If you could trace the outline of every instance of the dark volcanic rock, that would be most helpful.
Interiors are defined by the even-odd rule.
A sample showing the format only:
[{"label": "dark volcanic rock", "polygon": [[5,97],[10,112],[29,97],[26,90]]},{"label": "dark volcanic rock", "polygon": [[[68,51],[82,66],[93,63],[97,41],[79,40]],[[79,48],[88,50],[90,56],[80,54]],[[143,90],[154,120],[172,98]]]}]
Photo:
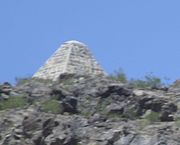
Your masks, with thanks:
[{"label": "dark volcanic rock", "polygon": [[120,96],[123,96],[121,95],[125,96],[129,96],[133,93],[132,92],[131,90],[124,87],[118,84],[111,84],[107,86],[108,87],[102,88],[104,89],[99,91],[99,95],[106,98],[107,97],[108,97],[113,94],[113,95],[116,94]]},{"label": "dark volcanic rock", "polygon": [[67,96],[69,96],[73,94],[69,92],[57,85],[55,86],[54,86],[50,94],[52,94],[50,95],[54,97],[58,100],[62,100]]},{"label": "dark volcanic rock", "polygon": [[173,116],[174,112],[178,111],[177,110],[177,106],[173,103],[168,103],[166,104],[162,107],[162,111],[160,116],[160,120],[163,121],[174,121],[174,114]]},{"label": "dark volcanic rock", "polygon": [[63,112],[76,113],[78,112],[77,107],[77,103],[78,101],[76,97],[70,96],[66,96],[62,101]]}]

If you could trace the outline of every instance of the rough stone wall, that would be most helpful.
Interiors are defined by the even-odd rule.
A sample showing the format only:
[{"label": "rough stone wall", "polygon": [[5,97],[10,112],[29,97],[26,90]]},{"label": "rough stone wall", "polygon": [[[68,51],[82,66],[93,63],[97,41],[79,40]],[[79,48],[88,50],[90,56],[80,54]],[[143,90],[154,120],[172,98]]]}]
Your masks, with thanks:
[{"label": "rough stone wall", "polygon": [[39,72],[35,73],[33,77],[41,78],[46,79],[57,80],[60,75],[65,73],[74,74],[78,74],[83,75],[81,74],[90,75],[105,75],[105,74],[101,67],[94,58],[88,49],[85,44],[82,43],[77,41],[67,41],[56,51],[38,71]]}]

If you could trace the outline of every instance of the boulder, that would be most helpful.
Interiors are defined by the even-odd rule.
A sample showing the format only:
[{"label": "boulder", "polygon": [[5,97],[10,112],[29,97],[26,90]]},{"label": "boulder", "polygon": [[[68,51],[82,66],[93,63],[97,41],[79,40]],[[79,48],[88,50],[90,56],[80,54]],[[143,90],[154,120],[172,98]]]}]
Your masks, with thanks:
[{"label": "boulder", "polygon": [[116,114],[119,115],[117,114],[122,115],[124,110],[124,105],[122,104],[115,104],[113,103],[106,107],[106,110],[108,114]]},{"label": "boulder", "polygon": [[162,110],[160,116],[160,120],[164,122],[165,120],[165,122],[170,121],[174,121],[174,115],[173,115],[177,110],[177,106],[173,103],[166,103],[162,108]]},{"label": "boulder", "polygon": [[6,82],[4,84],[0,86],[0,94],[2,94],[9,95],[12,90],[12,87],[10,83]]},{"label": "boulder", "polygon": [[99,95],[102,96],[104,98],[108,97],[113,94],[116,94],[120,96],[122,95],[125,96],[130,96],[132,94],[132,90],[126,88],[121,85],[115,84],[111,84],[106,87],[101,89],[100,88]]},{"label": "boulder", "polygon": [[78,101],[76,97],[70,96],[66,96],[62,101],[62,108],[63,112],[73,113],[73,114],[78,112],[77,107],[77,105]]}]

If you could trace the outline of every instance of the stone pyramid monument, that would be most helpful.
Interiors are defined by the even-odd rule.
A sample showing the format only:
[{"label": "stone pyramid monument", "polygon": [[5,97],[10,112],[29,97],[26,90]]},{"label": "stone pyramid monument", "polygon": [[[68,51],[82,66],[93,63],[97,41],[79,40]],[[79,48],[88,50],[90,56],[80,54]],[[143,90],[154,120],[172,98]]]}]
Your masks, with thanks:
[{"label": "stone pyramid monument", "polygon": [[61,45],[61,46],[47,61],[33,76],[35,78],[50,79],[54,81],[58,80],[59,76],[62,74],[69,74],[88,75],[106,75],[106,74],[91,54],[86,45],[80,42],[74,40],[72,41],[68,41]]}]

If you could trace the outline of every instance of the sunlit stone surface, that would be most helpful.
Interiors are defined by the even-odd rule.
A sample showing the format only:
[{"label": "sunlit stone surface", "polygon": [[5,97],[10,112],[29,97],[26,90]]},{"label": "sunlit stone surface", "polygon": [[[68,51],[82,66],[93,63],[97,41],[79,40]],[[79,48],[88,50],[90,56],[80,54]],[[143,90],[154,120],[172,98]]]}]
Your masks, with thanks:
[{"label": "sunlit stone surface", "polygon": [[97,62],[92,55],[86,45],[78,41],[72,40],[73,41],[68,41],[61,45],[61,46],[47,61],[34,75],[33,77],[46,79],[50,79],[54,81],[56,81],[62,73],[63,74],[70,74],[89,75],[105,75],[105,73]]}]

